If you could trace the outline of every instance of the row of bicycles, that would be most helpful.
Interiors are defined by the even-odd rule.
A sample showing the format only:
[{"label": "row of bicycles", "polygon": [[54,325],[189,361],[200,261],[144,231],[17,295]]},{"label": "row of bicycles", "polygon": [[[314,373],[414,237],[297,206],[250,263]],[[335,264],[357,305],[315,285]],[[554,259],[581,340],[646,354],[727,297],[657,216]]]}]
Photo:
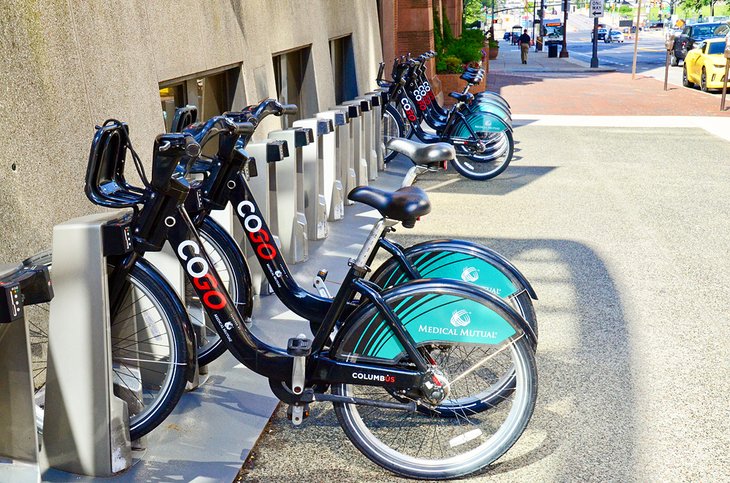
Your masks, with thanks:
[{"label": "row of bicycles", "polygon": [[[296,113],[296,107],[272,99],[184,127],[183,132],[160,134],[154,142],[150,177],[132,145],[129,125],[112,119],[95,129],[85,180],[85,193],[93,204],[118,210],[118,216],[104,228],[104,256],[107,266],[114,393],[127,402],[131,440],[137,440],[159,425],[174,408],[191,378],[191,367],[207,365],[227,350],[248,369],[267,378],[274,394],[289,407],[293,424],[300,425],[314,402],[332,403],[341,427],[356,448],[378,465],[402,476],[425,479],[447,479],[480,471],[505,453],[521,436],[533,412],[538,386],[534,355],[537,342],[537,322],[533,304],[536,294],[525,277],[504,257],[485,246],[462,240],[436,240],[405,247],[388,238],[398,224],[411,229],[432,207],[425,192],[413,184],[420,174],[474,157],[487,165],[493,156],[512,156],[512,130],[480,131],[481,127],[508,123],[488,108],[464,94],[455,108],[445,112],[444,132],[477,131],[463,143],[452,136],[447,144],[429,136],[419,143],[397,135],[386,141],[388,156],[399,154],[413,161],[400,189],[390,192],[363,185],[349,192],[348,199],[367,205],[381,213],[335,294],[329,292],[320,273],[317,293],[308,291],[294,280],[249,184],[253,176],[281,158],[274,153],[267,159],[253,159],[245,150],[262,119]],[[247,242],[275,294],[287,308],[310,322],[311,333],[291,336],[286,347],[273,347],[252,332],[253,298],[251,275],[241,246],[211,215],[231,205]],[[48,298],[38,298],[39,305],[25,308],[33,343],[33,372],[38,430],[43,431],[47,363]],[[411,99],[411,84],[423,80],[423,58],[397,62],[388,92],[392,99]],[[143,256],[170,246],[187,280],[178,294],[162,273]],[[53,254],[45,252],[25,260],[19,270],[53,276]],[[417,136],[422,122],[441,126],[438,107],[431,99],[408,126]],[[127,162],[132,162],[141,186],[128,181]],[[391,256],[377,267],[373,266],[380,249]],[[387,106],[385,112],[398,124],[399,111]]]},{"label": "row of bicycles", "polygon": [[[425,143],[446,142],[453,145],[456,151],[456,157],[452,163],[454,169],[467,178],[475,180],[487,180],[496,177],[507,169],[514,155],[514,142],[511,113],[509,103],[497,93],[489,91],[473,94],[468,91],[483,80],[484,72],[479,68],[467,68],[460,77],[467,83],[463,92],[451,92],[447,95],[456,101],[449,109],[438,103],[426,74],[426,62],[435,56],[435,52],[429,51],[417,57],[403,56],[394,60],[390,80],[383,80],[385,64],[380,64],[377,81],[379,86],[388,94],[383,114],[382,126],[384,143],[393,138],[409,138]],[[384,155],[387,162],[393,159],[397,153],[389,148]]]}]

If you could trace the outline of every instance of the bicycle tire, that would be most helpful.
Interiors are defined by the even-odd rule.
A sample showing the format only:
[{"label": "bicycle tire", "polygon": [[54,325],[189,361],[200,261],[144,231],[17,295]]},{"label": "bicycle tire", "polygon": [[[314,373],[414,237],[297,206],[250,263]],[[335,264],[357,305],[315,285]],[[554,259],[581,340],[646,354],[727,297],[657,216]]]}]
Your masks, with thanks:
[{"label": "bicycle tire", "polygon": [[[359,405],[347,403],[334,403],[335,412],[343,430],[354,446],[373,462],[394,473],[411,478],[430,480],[450,479],[481,471],[508,451],[525,430],[533,412],[537,395],[537,373],[532,346],[525,336],[518,336],[487,355],[490,346],[449,342],[427,343],[418,347],[428,352],[441,370],[452,382],[450,399],[435,408],[413,411],[386,409],[368,406],[361,412]],[[419,407],[425,403],[415,395],[397,395],[384,387],[337,384],[332,387],[333,394],[394,402],[416,401]],[[485,399],[490,407],[477,411],[470,411],[454,388],[460,381],[468,378],[468,383],[461,383],[470,394],[477,381],[487,388]],[[363,332],[360,324],[373,321],[373,309],[354,314],[354,320],[346,322],[340,341],[362,336]],[[514,369],[513,388],[507,395],[490,390],[492,385],[504,383],[504,360],[509,360]],[[405,291],[387,299],[388,306],[393,307],[400,303],[407,303],[407,296],[415,292]],[[444,418],[440,408],[448,408],[452,399],[460,409],[452,417]],[[442,289],[441,294],[467,296],[465,292],[452,288]],[[352,361],[353,354],[342,355],[336,351],[336,357]],[[520,323],[513,318],[507,322],[514,327],[519,327]],[[406,355],[399,363],[408,367],[409,362]],[[477,348],[483,351],[474,357]],[[467,395],[469,401],[477,396]],[[458,375],[451,378],[451,371]],[[407,430],[407,438],[402,434]]]},{"label": "bicycle tire", "polygon": [[[115,394],[127,401],[130,417],[129,426],[131,439],[136,440],[147,434],[163,422],[174,408],[185,390],[188,349],[182,326],[187,315],[177,295],[160,273],[144,260],[139,260],[132,269],[128,277],[130,289],[118,311],[111,319],[112,374]],[[45,379],[48,336],[46,330],[50,311],[48,303],[28,307],[29,330],[31,337],[33,375],[36,403],[36,420],[39,432],[42,432]],[[51,261],[49,257],[33,260],[51,268]],[[159,371],[160,363],[166,364],[167,372]],[[139,340],[139,334],[143,332],[147,339]],[[127,316],[132,308],[137,315]],[[139,328],[139,322],[145,323],[145,327]],[[129,349],[130,345],[135,345],[136,351]],[[155,313],[159,314],[159,319],[155,319]]]},{"label": "bicycle tire", "polygon": [[461,174],[467,178],[478,181],[491,180],[506,170],[512,159],[514,152],[514,140],[511,131],[506,130],[499,134],[507,137],[507,148],[498,155],[483,156],[475,153],[465,146],[461,145],[455,146],[457,156],[452,162],[453,167]]},{"label": "bicycle tire", "polygon": [[[216,222],[211,217],[207,217],[199,229],[199,235],[204,249],[213,263],[214,267],[225,284],[231,298],[245,320],[251,320],[253,301],[252,296],[250,271],[241,250],[235,240]],[[198,330],[198,362],[200,366],[208,365],[225,352],[226,348],[191,284],[186,277],[185,282],[185,304],[190,319]]]},{"label": "bicycle tire", "polygon": [[387,145],[389,140],[395,137],[401,138],[404,137],[405,132],[405,128],[403,120],[399,112],[392,104],[387,104],[383,110],[381,124],[381,137],[384,147],[383,157],[386,164],[391,161],[399,154],[395,151],[387,149]]}]

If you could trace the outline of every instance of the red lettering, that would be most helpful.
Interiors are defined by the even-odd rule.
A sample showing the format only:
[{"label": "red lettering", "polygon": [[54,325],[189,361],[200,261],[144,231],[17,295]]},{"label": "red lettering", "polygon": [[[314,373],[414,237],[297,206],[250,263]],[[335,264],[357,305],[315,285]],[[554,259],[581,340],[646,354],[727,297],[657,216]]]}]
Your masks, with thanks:
[{"label": "red lettering", "polygon": [[208,273],[202,277],[193,279],[193,282],[196,287],[201,290],[209,290],[217,287],[217,282],[210,273]]},{"label": "red lettering", "polygon": [[268,260],[272,260],[276,255],[276,250],[272,245],[268,244],[262,244],[257,247],[257,254],[263,259]]},{"label": "red lettering", "polygon": [[[220,293],[216,291],[210,291],[205,293],[202,299],[205,305],[210,308],[214,310],[219,310],[226,306],[226,300],[224,296]],[[213,299],[217,297],[217,302]]]},{"label": "red lettering", "polygon": [[270,239],[269,235],[266,231],[260,230],[261,231],[249,233],[249,237],[253,243],[264,243],[270,241]]}]

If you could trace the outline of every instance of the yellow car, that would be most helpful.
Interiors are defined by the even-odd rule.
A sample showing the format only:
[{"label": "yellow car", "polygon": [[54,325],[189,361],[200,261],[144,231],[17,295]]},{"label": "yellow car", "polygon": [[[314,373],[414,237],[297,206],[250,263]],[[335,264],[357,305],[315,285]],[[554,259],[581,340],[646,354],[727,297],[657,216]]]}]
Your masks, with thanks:
[{"label": "yellow car", "polygon": [[686,87],[692,87],[698,84],[703,92],[714,89],[722,89],[725,80],[724,77],[726,61],[724,56],[725,44],[725,37],[721,38],[713,38],[707,39],[701,42],[698,47],[689,51],[684,59],[683,78],[683,85]]}]

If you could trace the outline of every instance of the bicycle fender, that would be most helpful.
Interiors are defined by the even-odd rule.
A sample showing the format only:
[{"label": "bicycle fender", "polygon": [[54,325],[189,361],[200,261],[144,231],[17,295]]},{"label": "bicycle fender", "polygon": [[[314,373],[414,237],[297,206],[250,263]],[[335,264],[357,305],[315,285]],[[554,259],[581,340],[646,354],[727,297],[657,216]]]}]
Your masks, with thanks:
[{"label": "bicycle fender", "polygon": [[[182,330],[185,338],[185,343],[187,347],[187,357],[185,371],[185,379],[189,382],[193,382],[195,378],[198,369],[197,360],[198,359],[196,337],[193,325],[187,316],[183,318]],[[139,265],[144,265],[150,272],[154,272],[162,280],[167,280],[163,274],[152,264],[144,258],[140,258],[135,262]],[[171,288],[171,294],[179,298],[175,290]],[[185,306],[180,302],[183,307]]]},{"label": "bicycle fender", "polygon": [[[411,281],[382,292],[381,296],[399,319],[408,333],[417,345],[440,344],[453,342],[482,345],[498,345],[510,339],[525,336],[534,348],[537,339],[529,324],[512,308],[505,301],[480,287],[460,281],[441,279]],[[395,363],[404,356],[405,350],[388,324],[372,303],[368,302],[359,307],[344,323],[331,347],[336,358],[342,360],[376,360],[381,363]]]},{"label": "bicycle fender", "polygon": [[[423,278],[448,278],[473,283],[501,297],[505,298],[525,289],[533,300],[538,300],[537,295],[529,281],[512,263],[499,253],[483,245],[463,240],[453,240],[443,239],[424,242],[403,249],[404,255]],[[369,279],[385,287],[402,283],[410,279],[396,257],[392,256],[377,269]],[[385,276],[389,277],[382,281]]]}]

